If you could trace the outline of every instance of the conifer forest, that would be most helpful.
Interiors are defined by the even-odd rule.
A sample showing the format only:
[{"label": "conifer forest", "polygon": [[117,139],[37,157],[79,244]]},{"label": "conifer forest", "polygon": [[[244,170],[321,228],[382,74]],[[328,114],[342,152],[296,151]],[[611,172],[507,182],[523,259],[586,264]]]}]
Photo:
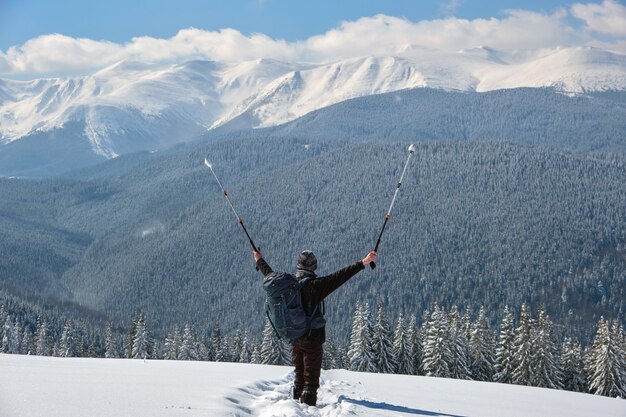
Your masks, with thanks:
[{"label": "conifer forest", "polygon": [[[360,371],[458,378],[561,389],[622,398],[626,396],[626,186],[625,95],[602,93],[572,98],[546,90],[514,90],[482,96],[424,89],[350,100],[274,128],[239,131],[231,126],[164,150],[127,154],[96,166],[39,178],[0,178],[0,352],[51,356],[226,361],[288,365],[290,353],[264,320],[264,294],[249,244],[203,160],[209,159],[272,269],[293,272],[299,252],[310,248],[317,256],[321,277],[363,258],[373,247],[411,142],[417,146],[381,244],[376,269],[361,271],[326,300],[327,334],[324,367]],[[444,118],[453,108],[458,120]]]}]

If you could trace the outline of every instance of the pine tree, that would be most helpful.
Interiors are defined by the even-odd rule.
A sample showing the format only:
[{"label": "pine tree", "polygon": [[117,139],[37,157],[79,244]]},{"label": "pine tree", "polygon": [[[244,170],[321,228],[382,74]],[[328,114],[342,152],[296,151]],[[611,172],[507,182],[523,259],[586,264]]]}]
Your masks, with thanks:
[{"label": "pine tree", "polygon": [[212,331],[210,342],[209,356],[209,360],[214,361],[222,361],[221,355],[221,351],[222,339],[221,330],[219,326],[215,326]]},{"label": "pine tree", "polygon": [[623,329],[616,321],[610,328],[608,321],[601,317],[597,327],[597,332],[586,359],[586,364],[588,376],[589,390],[592,394],[614,397],[626,398],[626,352],[624,348],[624,336]]},{"label": "pine tree", "polygon": [[141,313],[136,317],[134,326],[135,330],[132,345],[132,352],[131,357],[134,359],[148,359],[151,357],[150,352],[150,338],[145,314]]},{"label": "pine tree", "polygon": [[322,365],[322,369],[328,370],[329,369],[334,369],[333,366],[337,352],[335,345],[332,340],[326,340],[323,354]]},{"label": "pine tree", "polygon": [[367,303],[363,304],[357,304],[354,315],[350,340],[350,345],[348,353],[349,361],[349,369],[354,371],[369,372],[376,372],[376,368],[374,354],[372,347],[373,340],[372,327],[370,319],[369,305]]},{"label": "pine tree", "polygon": [[[394,341],[392,341],[392,334],[388,320],[385,316],[383,304],[379,303],[377,310],[377,314],[373,328],[373,339],[372,348],[374,355],[374,365],[377,373],[395,373],[397,366],[394,356]],[[403,331],[401,334],[402,340],[406,339]],[[404,346],[406,350],[406,343]]]},{"label": "pine tree", "polygon": [[409,337],[410,335],[405,326],[404,314],[400,313],[397,320],[393,337],[393,355],[396,362],[396,372],[399,374],[413,375],[415,373],[414,364],[414,359],[411,355],[411,341]]},{"label": "pine tree", "polygon": [[39,316],[37,320],[37,328],[35,338],[35,354],[41,356],[48,356],[51,354],[50,349],[48,337],[48,332],[47,323]]},{"label": "pine tree", "polygon": [[23,329],[23,333],[21,343],[21,353],[27,355],[28,355],[32,354],[33,350],[33,337],[29,327],[27,326]]},{"label": "pine tree", "polygon": [[15,336],[15,352],[12,352],[18,354],[22,353],[22,329],[19,321],[16,317],[15,320],[13,327],[13,331]]},{"label": "pine tree", "polygon": [[199,337],[196,333],[196,346],[197,360],[204,361],[208,361],[209,359],[209,348],[205,337]]},{"label": "pine tree", "polygon": [[561,362],[563,377],[563,387],[567,390],[577,392],[585,392],[586,386],[586,381],[584,371],[584,365],[580,343],[569,338],[566,338],[562,344],[561,357]]},{"label": "pine tree", "polygon": [[410,368],[406,368],[411,372],[412,375],[417,375],[421,374],[422,354],[422,348],[418,331],[415,317],[413,316],[408,318],[407,323],[407,337],[409,344],[409,350],[410,354],[411,362]]},{"label": "pine tree", "polygon": [[243,335],[242,337],[240,353],[239,355],[238,362],[243,363],[250,363],[251,359],[251,348],[249,340],[250,339],[248,331],[246,330]]},{"label": "pine tree", "polygon": [[59,344],[59,348],[58,355],[62,357],[74,357],[78,356],[77,347],[78,342],[76,334],[72,320],[67,320],[64,325],[61,337]]},{"label": "pine tree", "polygon": [[470,368],[473,379],[481,381],[492,381],[494,370],[494,357],[493,359],[494,345],[493,336],[491,332],[483,306],[481,306],[476,322],[471,328],[469,344],[471,365]]},{"label": "pine tree", "polygon": [[1,349],[1,343],[4,337],[4,331],[5,331],[4,327],[8,314],[7,312],[4,304],[0,304],[0,352],[4,352]]},{"label": "pine tree", "polygon": [[531,385],[534,378],[532,366],[532,335],[533,321],[529,313],[526,304],[522,304],[520,314],[519,324],[516,330],[516,335],[514,343],[514,368],[512,382],[519,385]]},{"label": "pine tree", "polygon": [[112,324],[113,323],[108,323],[105,332],[105,358],[118,358],[119,356],[117,346],[117,342]]},{"label": "pine tree", "polygon": [[536,329],[531,334],[532,338],[531,347],[531,358],[532,374],[531,385],[539,387],[558,389],[562,389],[561,374],[559,368],[558,347],[553,333],[552,324],[544,309],[540,309],[538,313],[538,320]]},{"label": "pine tree", "polygon": [[233,362],[238,362],[241,355],[242,345],[242,337],[241,330],[237,329],[234,336],[233,335],[233,340],[230,355],[232,359]]},{"label": "pine tree", "polygon": [[174,360],[178,359],[179,355],[180,347],[182,341],[180,333],[177,325],[176,324],[172,332],[170,332],[166,338],[164,345],[164,359],[169,360]]},{"label": "pine tree", "polygon": [[[461,320],[461,330],[463,334],[468,341],[471,339],[472,332],[474,328],[472,322],[472,311],[468,305],[465,310],[464,314]],[[453,308],[456,309],[456,307]]]},{"label": "pine tree", "polygon": [[[469,341],[466,336],[469,332],[469,330],[464,330],[463,321],[461,320],[456,306],[454,306],[449,317],[449,333],[448,337],[451,343],[452,361],[449,366],[452,379],[471,379],[469,345]],[[471,323],[468,318],[468,329],[471,328]]]},{"label": "pine tree", "polygon": [[507,306],[505,306],[503,318],[501,324],[498,344],[496,349],[495,372],[493,379],[495,382],[506,383],[512,383],[515,363],[515,340],[516,338],[512,314]]},{"label": "pine tree", "polygon": [[14,354],[18,353],[19,345],[19,340],[16,334],[14,326],[14,322],[13,317],[9,314],[7,314],[4,323],[3,328],[3,332],[1,347],[1,352],[5,353]]},{"label": "pine tree", "polygon": [[261,364],[278,365],[285,365],[289,363],[289,356],[288,356],[283,342],[279,338],[268,319],[266,319],[266,323],[263,332],[263,338],[261,348]]},{"label": "pine tree", "polygon": [[179,351],[178,360],[197,360],[196,341],[195,333],[192,326],[187,323],[184,328],[183,333],[181,345]]},{"label": "pine tree", "polygon": [[450,368],[453,361],[452,344],[450,339],[448,318],[444,311],[436,304],[435,307],[428,321],[425,326],[423,345],[423,361],[422,365],[426,376],[445,377],[451,377],[451,372]]},{"label": "pine tree", "polygon": [[228,336],[223,336],[221,340],[221,343],[220,350],[217,352],[216,361],[221,362],[231,362],[231,345],[230,340]]},{"label": "pine tree", "polygon": [[259,347],[258,343],[255,341],[252,345],[250,363],[255,364],[259,364],[261,363],[261,359]]},{"label": "pine tree", "polygon": [[133,356],[133,345],[136,333],[136,320],[134,320],[126,333],[124,343],[124,357],[130,360]]}]

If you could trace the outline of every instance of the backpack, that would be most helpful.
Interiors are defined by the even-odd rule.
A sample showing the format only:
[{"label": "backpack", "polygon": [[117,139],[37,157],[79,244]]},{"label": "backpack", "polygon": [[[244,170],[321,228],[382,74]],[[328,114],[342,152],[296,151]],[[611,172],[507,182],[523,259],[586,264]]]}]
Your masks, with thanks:
[{"label": "backpack", "polygon": [[300,290],[302,286],[309,278],[299,280],[294,276],[285,272],[274,272],[263,279],[263,287],[266,293],[266,313],[275,331],[281,339],[285,339],[292,343],[312,330],[324,327],[325,323],[322,310],[318,304],[311,316],[307,316],[303,307]]}]

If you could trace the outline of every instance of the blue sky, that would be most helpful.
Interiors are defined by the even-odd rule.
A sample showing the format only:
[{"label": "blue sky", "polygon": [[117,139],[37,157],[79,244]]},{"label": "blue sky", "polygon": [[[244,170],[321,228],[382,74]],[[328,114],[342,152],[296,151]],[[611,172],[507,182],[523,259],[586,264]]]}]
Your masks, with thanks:
[{"label": "blue sky", "polygon": [[360,17],[381,14],[406,18],[412,21],[436,19],[451,16],[467,19],[499,17],[505,9],[522,9],[550,13],[561,7],[568,7],[575,2],[551,0],[500,1],[472,0],[320,0],[310,1],[288,0],[233,0],[227,1],[175,0],[0,0],[0,50],[6,51],[8,47],[21,44],[32,38],[51,33],[58,33],[77,38],[86,38],[124,43],[136,36],[148,36],[160,38],[170,38],[183,28],[192,27],[208,30],[234,28],[247,35],[257,32],[263,33],[275,39],[300,40],[325,32],[335,27],[341,22],[355,20]]}]

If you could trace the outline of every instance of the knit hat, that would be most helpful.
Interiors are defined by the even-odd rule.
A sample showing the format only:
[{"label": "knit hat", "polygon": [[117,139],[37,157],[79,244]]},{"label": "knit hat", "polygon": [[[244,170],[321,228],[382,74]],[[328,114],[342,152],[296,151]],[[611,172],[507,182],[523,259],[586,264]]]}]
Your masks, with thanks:
[{"label": "knit hat", "polygon": [[297,262],[297,269],[300,270],[310,271],[312,272],[316,270],[317,266],[317,260],[313,252],[309,250],[304,250],[300,255]]}]

